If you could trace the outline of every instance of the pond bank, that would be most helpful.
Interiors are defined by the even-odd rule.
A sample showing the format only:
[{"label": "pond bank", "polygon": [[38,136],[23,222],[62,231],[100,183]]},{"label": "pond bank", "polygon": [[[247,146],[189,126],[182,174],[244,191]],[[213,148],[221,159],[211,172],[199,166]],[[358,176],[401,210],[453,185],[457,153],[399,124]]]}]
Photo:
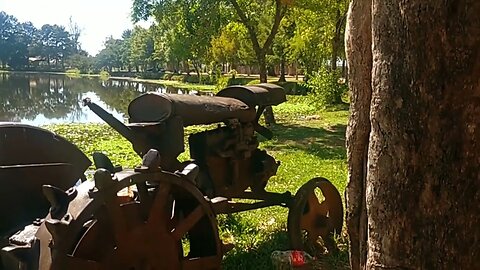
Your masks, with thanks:
[{"label": "pond bank", "polygon": [[[128,76],[109,76],[108,73],[102,74],[87,74],[83,73],[61,72],[27,71],[10,71],[0,70],[0,73],[38,74],[64,75],[73,78],[78,78],[82,77],[87,78],[99,78],[103,80],[108,80],[108,79],[142,83],[154,84],[158,85],[169,86],[182,89],[210,92],[216,92],[218,87],[217,85],[207,84],[200,84],[175,80],[157,79],[151,79]],[[291,78],[286,82],[278,82],[278,78],[274,77],[269,77],[268,82],[282,86],[285,90],[287,94],[300,95],[305,95],[308,91],[301,81],[298,81]],[[252,84],[259,83],[259,80],[252,76],[238,76],[238,79],[229,79],[225,77],[228,80],[234,80],[233,84]],[[228,82],[225,87],[231,84]]]},{"label": "pond bank", "polygon": [[214,85],[196,84],[176,81],[157,79],[147,79],[131,77],[111,76],[104,76],[101,74],[87,74],[83,73],[77,74],[78,73],[61,72],[55,72],[33,71],[12,71],[0,70],[0,73],[5,73],[28,74],[40,74],[59,75],[63,75],[68,76],[74,78],[83,77],[87,78],[90,77],[94,77],[101,78],[106,80],[110,79],[119,80],[129,81],[133,82],[146,83],[170,86],[177,88],[192,90],[205,91],[214,91],[216,86]]},{"label": "pond bank", "polygon": [[215,85],[195,84],[183,82],[167,80],[157,79],[147,79],[128,77],[121,77],[111,76],[110,79],[120,80],[124,80],[133,82],[148,83],[170,86],[177,88],[202,91],[214,91],[216,87]]}]

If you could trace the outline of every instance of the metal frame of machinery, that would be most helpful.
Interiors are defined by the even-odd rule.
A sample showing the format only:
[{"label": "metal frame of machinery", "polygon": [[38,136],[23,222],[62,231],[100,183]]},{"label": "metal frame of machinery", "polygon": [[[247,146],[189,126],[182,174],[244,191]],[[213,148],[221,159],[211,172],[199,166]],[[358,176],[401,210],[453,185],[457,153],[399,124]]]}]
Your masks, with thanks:
[{"label": "metal frame of machinery", "polygon": [[[322,239],[327,250],[336,249],[332,234],[340,232],[343,224],[343,207],[340,193],[327,179],[319,177],[309,180],[293,196],[290,192],[278,193],[270,192],[265,189],[271,177],[277,173],[280,162],[259,147],[257,134],[271,140],[273,133],[258,122],[266,107],[280,104],[287,99],[282,87],[272,84],[261,84],[252,86],[229,86],[213,96],[183,95],[156,93],[146,93],[132,100],[128,108],[129,124],[124,124],[87,98],[83,103],[132,143],[132,147],[144,160],[137,168],[128,170],[112,164],[108,157],[99,152],[93,154],[96,169],[93,181],[85,179],[84,173],[90,165],[89,159],[75,146],[59,136],[43,129],[15,123],[0,123],[0,199],[5,202],[0,209],[0,269],[220,269],[222,257],[232,246],[223,244],[219,236],[216,215],[252,210],[272,206],[289,207],[288,233],[292,249],[321,249],[317,240]],[[188,135],[189,161],[179,161],[178,156],[185,151],[184,127],[204,124],[206,130]]]}]

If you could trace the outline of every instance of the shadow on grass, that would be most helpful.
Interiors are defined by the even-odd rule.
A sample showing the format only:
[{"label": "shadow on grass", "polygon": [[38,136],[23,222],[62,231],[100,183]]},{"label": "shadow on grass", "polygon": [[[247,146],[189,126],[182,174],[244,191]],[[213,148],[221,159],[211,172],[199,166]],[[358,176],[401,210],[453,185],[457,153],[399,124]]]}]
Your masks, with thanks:
[{"label": "shadow on grass", "polygon": [[[286,231],[281,229],[266,231],[258,228],[252,227],[252,224],[246,224],[244,220],[238,215],[228,215],[223,221],[223,228],[229,228],[236,238],[235,248],[225,255],[222,264],[223,269],[228,270],[264,270],[275,269],[271,260],[271,253],[276,250],[289,250],[289,245],[288,236]],[[312,268],[305,269],[349,269],[348,264],[348,253],[346,243],[346,238],[336,239],[340,249],[338,253],[323,256],[317,260],[312,264]]]},{"label": "shadow on grass", "polygon": [[279,151],[286,151],[294,149],[298,149],[317,156],[322,159],[346,159],[345,137],[346,129],[346,125],[337,125],[326,128],[320,127],[312,127],[295,124],[277,124],[271,128],[274,135],[273,141],[265,146],[266,150]]}]

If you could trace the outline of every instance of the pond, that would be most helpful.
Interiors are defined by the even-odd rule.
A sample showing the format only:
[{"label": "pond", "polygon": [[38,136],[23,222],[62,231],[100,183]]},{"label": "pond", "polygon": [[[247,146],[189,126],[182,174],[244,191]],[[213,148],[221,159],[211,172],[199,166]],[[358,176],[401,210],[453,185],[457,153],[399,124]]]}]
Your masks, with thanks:
[{"label": "pond", "polygon": [[35,73],[0,73],[0,121],[7,122],[17,122],[39,126],[48,124],[69,123],[99,123],[104,122],[86,107],[82,107],[82,99],[87,97],[111,113],[118,119],[123,121],[126,114],[129,102],[134,98],[143,93],[150,92],[175,93],[188,93],[189,90],[156,84],[135,82],[117,79],[102,80],[97,77],[91,77],[73,78],[63,75]]}]

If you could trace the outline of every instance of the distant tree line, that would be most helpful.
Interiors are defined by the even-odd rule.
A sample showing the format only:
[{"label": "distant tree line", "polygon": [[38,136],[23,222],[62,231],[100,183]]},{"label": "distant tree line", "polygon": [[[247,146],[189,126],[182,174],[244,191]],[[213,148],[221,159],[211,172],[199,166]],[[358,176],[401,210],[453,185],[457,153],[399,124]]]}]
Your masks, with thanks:
[{"label": "distant tree line", "polygon": [[337,69],[337,63],[344,60],[343,35],[347,1],[341,0],[320,1],[316,0],[287,1],[283,0],[269,1],[216,1],[210,0],[182,1],[165,1],[135,0],[132,8],[134,21],[150,18],[154,18],[154,23],[147,29],[138,26],[130,30],[125,30],[120,38],[109,37],[105,40],[103,48],[94,58],[82,49],[78,39],[81,33],[77,25],[71,21],[66,30],[65,26],[44,24],[39,30],[30,22],[20,22],[13,16],[0,11],[0,63],[3,68],[8,66],[14,69],[37,65],[68,67],[74,67],[86,72],[91,69],[104,69],[108,71],[157,71],[163,69],[180,72],[220,71],[227,72],[239,69],[248,73],[261,70],[263,61],[268,72],[284,74],[286,65],[294,66],[307,75],[311,75],[326,65],[331,69]]},{"label": "distant tree line", "polygon": [[126,31],[121,39],[109,39],[98,56],[100,62],[112,70],[150,70],[155,71],[164,69],[183,73],[196,72],[198,77],[205,72],[211,74],[229,73],[233,76],[237,73],[253,73],[260,74],[260,82],[266,82],[268,75],[280,76],[280,81],[285,81],[285,74],[303,74],[313,92],[317,93],[318,102],[326,105],[342,102],[341,95],[346,89],[345,79],[346,64],[343,44],[348,0],[220,0],[166,0],[162,1],[148,0],[134,0],[132,8],[133,20],[137,21],[149,19],[155,21],[149,29],[137,27],[130,31]]},{"label": "distant tree line", "polygon": [[220,78],[222,73],[230,73],[233,77],[237,73],[253,73],[260,74],[260,81],[265,82],[268,74],[280,76],[280,81],[284,81],[286,72],[293,75],[300,71],[314,91],[319,91],[320,96],[327,97],[326,103],[341,103],[340,94],[344,89],[338,86],[339,78],[346,74],[346,64],[338,68],[338,63],[346,63],[343,43],[348,0],[220,0],[167,0],[163,1],[147,0],[134,0],[132,7],[132,19],[136,22],[148,19],[154,21],[148,29],[137,26],[124,32],[120,38],[109,37],[105,40],[103,48],[94,58],[81,49],[78,39],[80,32],[73,22],[67,31],[64,27],[55,25],[44,25],[41,29],[37,29],[30,23],[19,23],[15,18],[4,13],[0,13],[0,60],[2,65],[14,68],[32,66],[32,61],[28,62],[28,58],[41,60],[40,65],[53,65],[57,67],[78,68],[82,73],[103,70],[110,72],[151,72],[157,75],[159,71],[167,70],[176,73],[196,73],[201,82],[204,73]]},{"label": "distant tree line", "polygon": [[70,31],[66,30],[64,26],[46,24],[38,29],[30,22],[20,22],[13,16],[9,15],[2,11],[0,14],[0,64],[2,68],[21,69],[36,67],[43,65],[53,68],[58,67],[64,67],[72,62],[79,55],[83,57],[88,57],[88,53],[82,50],[78,41],[80,33],[79,29],[75,24],[70,21]]},{"label": "distant tree line", "polygon": [[135,28],[120,39],[107,43],[103,52],[107,55],[122,55],[117,58],[117,68],[134,68],[156,69],[163,68],[174,71],[188,72],[192,70],[198,73],[205,71],[213,72],[217,71],[250,73],[251,70],[260,73],[261,79],[266,79],[266,73],[273,75],[282,75],[288,72],[287,66],[295,67],[308,77],[312,75],[323,67],[333,70],[337,70],[337,64],[345,59],[343,43],[348,0],[253,0],[167,0],[163,1],[143,0],[134,0],[132,10],[134,21],[153,19],[154,23],[149,29]]}]

